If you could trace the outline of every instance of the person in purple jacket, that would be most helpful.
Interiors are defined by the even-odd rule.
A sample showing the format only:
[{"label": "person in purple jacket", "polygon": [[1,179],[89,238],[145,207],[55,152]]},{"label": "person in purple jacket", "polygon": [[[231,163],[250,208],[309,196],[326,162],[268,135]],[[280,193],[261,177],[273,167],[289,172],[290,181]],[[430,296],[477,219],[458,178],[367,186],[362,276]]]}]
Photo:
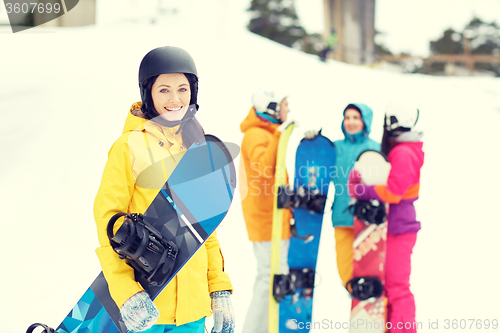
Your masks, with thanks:
[{"label": "person in purple jacket", "polygon": [[421,227],[420,222],[416,220],[416,212],[413,204],[418,198],[420,183],[420,172],[424,159],[422,133],[412,130],[417,122],[419,113],[418,109],[402,105],[389,104],[386,108],[384,132],[382,143],[382,152],[386,154],[391,165],[391,170],[388,178],[387,185],[368,186],[361,183],[361,174],[355,170],[350,173],[348,181],[350,196],[362,200],[368,200],[375,199],[389,204],[385,275],[385,287],[387,298],[387,324],[391,332],[416,332],[414,296],[410,290],[411,256],[417,237],[417,233]]}]

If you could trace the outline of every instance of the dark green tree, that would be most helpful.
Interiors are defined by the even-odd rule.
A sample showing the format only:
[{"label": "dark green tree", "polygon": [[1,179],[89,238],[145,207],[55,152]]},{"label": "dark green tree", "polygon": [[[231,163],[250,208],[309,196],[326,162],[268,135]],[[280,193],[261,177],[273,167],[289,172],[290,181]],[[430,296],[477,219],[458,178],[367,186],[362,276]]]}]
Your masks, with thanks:
[{"label": "dark green tree", "polygon": [[[500,55],[500,28],[495,22],[489,23],[485,22],[478,18],[473,18],[465,27],[461,33],[452,29],[447,29],[439,39],[430,42],[430,49],[433,54],[464,54],[464,38],[470,39],[471,54]],[[497,76],[500,76],[500,64],[475,63],[475,68],[487,70],[495,72]],[[434,63],[431,67],[431,72],[443,71],[445,63]]]},{"label": "dark green tree", "polygon": [[375,37],[374,41],[375,51],[374,49],[375,56],[389,55],[393,55],[393,54],[389,48],[384,44],[382,40],[384,35],[386,35],[386,33],[381,31],[376,30],[375,33]]},{"label": "dark green tree", "polygon": [[[305,42],[301,40],[308,35],[305,30],[301,25],[295,9],[294,0],[252,0],[248,11],[252,12],[252,17],[248,26],[250,31],[290,47],[296,46],[301,49]],[[298,41],[302,41],[299,45],[295,45]]]},{"label": "dark green tree", "polygon": [[462,39],[463,39],[462,35],[453,29],[449,28],[443,34],[440,38],[435,41],[430,41],[430,49],[431,53],[436,54],[463,54],[464,52],[463,42]]},{"label": "dark green tree", "polygon": [[[430,50],[432,54],[464,54],[463,35],[453,29],[449,28],[443,32],[442,36],[436,40],[430,42]],[[443,72],[445,68],[445,63],[432,63],[430,69],[431,73]]]},{"label": "dark green tree", "polygon": [[[495,22],[487,23],[478,18],[474,18],[464,29],[464,35],[470,38],[471,50],[471,54],[496,55],[500,56],[500,26]],[[480,69],[495,72],[497,76],[500,76],[500,63],[475,63],[475,69]]]},{"label": "dark green tree", "polygon": [[393,55],[393,54],[384,44],[380,43],[375,43],[375,54],[376,56],[383,55]]}]

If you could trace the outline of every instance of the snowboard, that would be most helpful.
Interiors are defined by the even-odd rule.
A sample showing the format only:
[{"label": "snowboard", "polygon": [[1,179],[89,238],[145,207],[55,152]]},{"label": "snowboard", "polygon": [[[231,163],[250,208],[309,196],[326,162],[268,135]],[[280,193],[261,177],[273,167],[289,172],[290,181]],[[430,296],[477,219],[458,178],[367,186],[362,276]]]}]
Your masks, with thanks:
[{"label": "snowboard", "polygon": [[[278,202],[279,190],[287,183],[286,162],[286,156],[289,139],[295,126],[296,125],[292,122],[285,128],[280,137],[278,145],[276,162],[275,175],[273,210],[272,235],[271,261],[270,266],[270,283],[273,284],[275,275],[279,275],[280,271],[280,252],[282,233],[283,208],[278,208]],[[273,288],[270,286],[269,298],[268,333],[278,333],[279,323],[279,305],[273,295]]]},{"label": "snowboard", "polygon": [[[224,218],[231,204],[236,184],[236,176],[233,159],[240,150],[236,144],[225,144],[213,135],[204,135],[204,141],[191,145],[155,198],[143,214],[145,220],[160,232],[167,239],[174,242],[178,249],[177,257],[174,266],[163,285],[150,285],[145,281],[138,280],[153,300],[173,278],[197,250],[207,240]],[[55,331],[59,333],[124,333],[128,332],[122,320],[117,306],[111,297],[106,280],[101,272]]]},{"label": "snowboard", "polygon": [[[353,279],[357,279],[361,285],[367,281],[375,281],[373,285],[379,297],[352,297],[351,316],[351,322],[359,324],[350,326],[349,333],[385,333],[385,292],[383,288],[384,283],[387,227],[386,215],[387,209],[385,203],[371,202],[357,202],[358,208],[354,213],[353,273]],[[387,159],[382,153],[370,149],[360,154],[354,165],[355,169],[361,173],[361,182],[367,185],[375,185],[386,184],[391,166]],[[360,288],[361,293],[371,294],[371,290]],[[382,218],[372,218],[368,216],[385,216]],[[378,210],[379,214],[373,214]],[[378,223],[369,223],[375,221]]]},{"label": "snowboard", "polygon": [[332,142],[326,137],[320,134],[312,140],[304,139],[300,142],[296,152],[295,163],[293,213],[294,221],[288,257],[288,263],[290,271],[291,294],[286,296],[280,303],[279,312],[279,332],[309,332],[309,324],[312,318],[315,272],[321,232],[324,207],[335,162],[335,149]]}]

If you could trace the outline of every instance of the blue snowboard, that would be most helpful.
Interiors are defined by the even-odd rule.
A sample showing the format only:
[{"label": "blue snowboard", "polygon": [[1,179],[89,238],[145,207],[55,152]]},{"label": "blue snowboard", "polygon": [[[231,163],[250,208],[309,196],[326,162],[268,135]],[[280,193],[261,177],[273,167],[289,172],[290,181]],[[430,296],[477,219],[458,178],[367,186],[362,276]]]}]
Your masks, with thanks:
[{"label": "blue snowboard", "polygon": [[[188,149],[175,169],[144,214],[145,219],[158,230],[169,240],[174,242],[179,248],[176,262],[171,274],[164,286],[148,287],[147,283],[140,282],[148,293],[154,299],[212,233],[224,218],[231,204],[236,183],[236,175],[232,157],[226,145],[214,136],[206,135],[205,141],[198,145],[194,144]],[[101,272],[82,297],[55,331],[59,333],[124,333],[128,332],[120,316],[119,310],[109,293],[107,282]],[[236,150],[237,146],[231,143],[231,150]]]},{"label": "blue snowboard", "polygon": [[[335,150],[331,140],[319,134],[314,140],[303,139],[297,148],[295,164],[294,193],[301,187],[310,190],[317,190],[326,197],[335,161]],[[311,235],[315,238],[307,242],[301,238],[291,237],[288,259],[292,280],[301,276],[307,280],[306,286],[314,286],[314,280],[322,223],[323,215],[304,208],[294,208],[293,213],[297,232],[300,236]],[[304,288],[299,283],[294,296],[287,296],[279,305],[279,332],[309,332],[305,325],[311,321],[313,304],[313,288]]]}]

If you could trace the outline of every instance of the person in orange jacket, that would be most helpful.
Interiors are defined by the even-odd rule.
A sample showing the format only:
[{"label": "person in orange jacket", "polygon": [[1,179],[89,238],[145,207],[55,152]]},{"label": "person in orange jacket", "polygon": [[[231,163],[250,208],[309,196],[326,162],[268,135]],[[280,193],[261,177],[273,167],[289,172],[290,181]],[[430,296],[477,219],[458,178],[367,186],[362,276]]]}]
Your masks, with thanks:
[{"label": "person in orange jacket", "polygon": [[[205,318],[214,312],[214,333],[234,333],[234,317],[230,299],[232,284],[224,268],[224,262],[216,232],[212,234],[157,297],[153,302],[142,286],[135,279],[134,269],[121,259],[111,246],[106,232],[108,222],[112,216],[119,212],[134,213],[144,213],[195,138],[203,134],[203,129],[195,117],[197,110],[198,77],[194,61],[185,50],[175,47],[159,47],[149,52],[142,60],[139,70],[139,84],[142,102],[133,103],[128,113],[123,133],[111,147],[94,205],[94,214],[100,246],[96,250],[111,296],[120,310],[121,317],[129,330],[135,332],[161,333],[204,332]],[[156,161],[162,161],[165,166],[156,188],[140,186],[140,176]],[[123,219],[115,223],[115,231],[123,223]]]},{"label": "person in orange jacket", "polygon": [[[241,147],[242,166],[246,175],[247,192],[242,201],[242,208],[249,239],[253,244],[254,253],[257,260],[257,274],[254,285],[253,296],[243,327],[242,333],[265,333],[268,329],[268,304],[269,300],[272,227],[275,185],[275,174],[284,170],[276,170],[276,163],[278,143],[280,136],[289,112],[288,101],[286,96],[270,90],[260,90],[252,96],[253,106],[245,120],[241,123],[240,128],[244,135]],[[283,221],[280,264],[280,274],[288,274],[287,259],[290,235],[290,223],[291,211],[285,210]]]}]

